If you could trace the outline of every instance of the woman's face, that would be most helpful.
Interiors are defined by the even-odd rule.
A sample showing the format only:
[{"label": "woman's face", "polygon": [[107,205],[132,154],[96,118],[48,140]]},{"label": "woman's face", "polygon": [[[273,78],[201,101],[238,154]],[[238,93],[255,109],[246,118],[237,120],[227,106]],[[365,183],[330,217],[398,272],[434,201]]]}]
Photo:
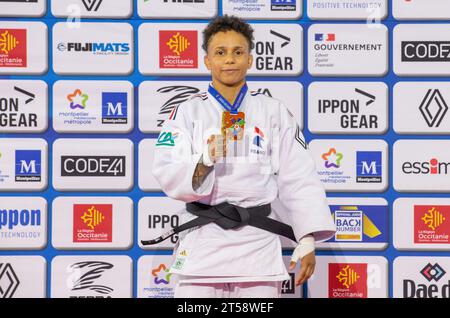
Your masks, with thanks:
[{"label": "woman's face", "polygon": [[207,54],[204,60],[206,66],[211,72],[213,80],[227,86],[236,86],[244,81],[248,70],[252,64],[253,58],[249,51],[249,45],[245,37],[240,33],[230,30],[232,31],[219,32],[212,36],[209,43]]}]

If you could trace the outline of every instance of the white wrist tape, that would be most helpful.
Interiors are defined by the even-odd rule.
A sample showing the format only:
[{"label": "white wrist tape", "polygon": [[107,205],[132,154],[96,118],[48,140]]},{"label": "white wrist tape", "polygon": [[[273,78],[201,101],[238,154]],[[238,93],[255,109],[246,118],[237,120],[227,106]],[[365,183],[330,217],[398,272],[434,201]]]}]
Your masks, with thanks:
[{"label": "white wrist tape", "polygon": [[295,262],[295,263],[299,260],[300,260],[306,255],[314,251],[315,249],[315,240],[313,236],[307,236],[305,237],[304,237],[300,240],[298,245],[295,249],[293,253],[291,258],[291,262]]},{"label": "white wrist tape", "polygon": [[202,157],[202,161],[204,165],[210,167],[214,165],[214,164],[210,157],[209,152],[209,145],[207,144],[203,151]]}]

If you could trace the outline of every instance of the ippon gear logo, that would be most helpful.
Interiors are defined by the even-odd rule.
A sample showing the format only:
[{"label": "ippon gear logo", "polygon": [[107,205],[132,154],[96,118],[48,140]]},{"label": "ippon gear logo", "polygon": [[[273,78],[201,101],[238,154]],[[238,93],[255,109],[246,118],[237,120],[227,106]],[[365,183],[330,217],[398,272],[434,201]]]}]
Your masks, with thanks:
[{"label": "ippon gear logo", "polygon": [[99,176],[106,177],[116,177],[125,176],[126,156],[61,156],[61,176],[72,177],[95,177]]},{"label": "ippon gear logo", "polygon": [[420,273],[430,282],[433,280],[437,282],[438,281],[443,277],[446,273],[442,267],[437,263],[433,265],[430,264],[432,263],[428,263],[421,271]]},{"label": "ippon gear logo", "polygon": [[432,90],[434,89],[429,89],[426,94],[420,105],[419,109],[427,124],[431,128],[435,128],[439,127],[448,110],[448,106],[447,106],[446,102],[441,93],[438,89]]},{"label": "ippon gear logo", "polygon": [[12,264],[6,263],[0,263],[0,298],[12,298],[14,295],[17,289],[20,284],[20,282],[18,278],[11,265]]}]

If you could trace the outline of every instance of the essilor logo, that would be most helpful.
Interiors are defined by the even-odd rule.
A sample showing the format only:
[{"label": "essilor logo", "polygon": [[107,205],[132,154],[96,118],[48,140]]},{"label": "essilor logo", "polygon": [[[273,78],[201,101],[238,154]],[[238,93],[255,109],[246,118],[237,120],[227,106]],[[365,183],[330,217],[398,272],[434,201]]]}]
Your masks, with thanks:
[{"label": "essilor logo", "polygon": [[433,158],[428,161],[420,162],[403,162],[402,169],[403,173],[408,174],[429,174],[433,175],[440,174],[447,174],[450,166],[450,162],[439,162],[439,159]]}]

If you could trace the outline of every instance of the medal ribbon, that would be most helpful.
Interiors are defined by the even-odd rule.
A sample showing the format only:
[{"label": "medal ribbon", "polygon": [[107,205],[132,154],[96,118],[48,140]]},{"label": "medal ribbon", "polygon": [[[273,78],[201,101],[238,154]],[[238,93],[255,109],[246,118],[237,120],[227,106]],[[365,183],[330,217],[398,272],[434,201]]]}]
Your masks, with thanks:
[{"label": "medal ribbon", "polygon": [[241,89],[235,101],[232,106],[210,83],[208,90],[208,91],[219,103],[222,107],[234,114],[238,112],[239,107],[240,107],[245,96],[248,90],[248,87],[246,83],[245,83],[243,87]]}]

